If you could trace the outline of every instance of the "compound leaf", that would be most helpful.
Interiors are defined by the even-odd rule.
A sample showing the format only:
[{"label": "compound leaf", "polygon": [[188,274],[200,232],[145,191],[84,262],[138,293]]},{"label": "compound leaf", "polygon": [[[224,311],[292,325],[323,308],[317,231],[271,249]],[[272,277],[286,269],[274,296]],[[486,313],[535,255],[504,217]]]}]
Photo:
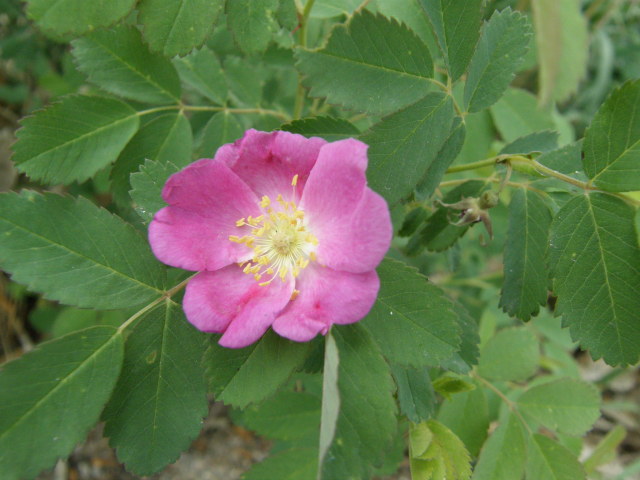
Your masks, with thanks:
[{"label": "compound leaf", "polygon": [[256,53],[264,51],[267,47],[273,35],[278,29],[278,24],[276,20],[279,4],[278,0],[264,0],[257,2],[254,0],[235,0],[231,2],[227,2],[227,20],[229,28],[232,32],[235,40],[239,47],[244,51],[248,53]]},{"label": "compound leaf", "polygon": [[534,334],[524,327],[515,327],[502,330],[488,340],[482,347],[478,365],[478,371],[481,376],[494,380],[517,381],[525,380],[536,372],[539,361],[539,344]]},{"label": "compound leaf", "polygon": [[526,460],[526,447],[525,434],[522,426],[514,414],[509,414],[499,422],[501,423],[491,435],[482,448],[471,480],[512,480],[521,478],[524,472]]},{"label": "compound leaf", "polygon": [[582,480],[586,479],[586,474],[581,464],[571,451],[556,441],[546,436],[538,434],[535,434],[529,438],[528,449],[528,459],[526,467],[526,478],[530,480],[540,479],[557,480]]}]

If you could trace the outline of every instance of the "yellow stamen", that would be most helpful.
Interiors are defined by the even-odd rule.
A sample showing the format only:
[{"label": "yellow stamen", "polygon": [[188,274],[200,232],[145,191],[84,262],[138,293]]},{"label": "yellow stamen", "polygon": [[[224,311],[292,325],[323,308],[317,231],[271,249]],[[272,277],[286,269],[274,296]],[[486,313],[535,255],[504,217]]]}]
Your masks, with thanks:
[{"label": "yellow stamen", "polygon": [[292,186],[296,186],[297,184],[298,178],[298,174],[295,174],[292,180],[291,184]]},{"label": "yellow stamen", "polygon": [[294,289],[291,295],[290,299],[291,301],[296,299],[300,293],[300,291],[295,289]]}]

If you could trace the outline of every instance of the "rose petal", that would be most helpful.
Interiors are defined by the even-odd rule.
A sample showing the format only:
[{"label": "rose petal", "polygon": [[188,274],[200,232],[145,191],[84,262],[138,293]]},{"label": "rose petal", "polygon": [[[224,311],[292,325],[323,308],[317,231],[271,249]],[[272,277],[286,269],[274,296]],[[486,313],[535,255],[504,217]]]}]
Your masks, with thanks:
[{"label": "rose petal", "polygon": [[196,271],[205,270],[214,270],[245,259],[252,254],[245,245],[234,243],[229,240],[229,235],[243,235],[242,230],[235,226],[236,221],[249,215],[260,216],[259,200],[247,185],[223,163],[205,159],[194,163],[169,178],[163,190],[163,197],[169,205],[157,212],[149,227],[149,240],[154,253],[162,262],[175,267]]},{"label": "rose petal", "polygon": [[223,346],[231,348],[242,348],[255,342],[262,336],[273,322],[276,316],[289,302],[293,288],[293,283],[277,280],[266,286],[260,286],[252,276],[243,273],[241,268],[235,264],[213,272],[202,272],[188,282],[183,302],[183,307],[188,320],[201,331],[220,333],[224,333],[219,342]]},{"label": "rose petal", "polygon": [[304,210],[308,223],[309,229],[318,239],[317,255],[319,263],[324,264],[332,268],[357,273],[362,273],[373,269],[379,264],[390,245],[392,234],[392,229],[388,207],[383,198],[366,186],[365,172],[367,164],[366,145],[356,140],[350,139],[328,144],[322,148],[317,161],[309,177],[299,207]]},{"label": "rose petal", "polygon": [[355,322],[361,319],[369,312],[375,301],[379,288],[379,279],[375,270],[358,274],[338,271],[314,264],[303,270],[297,280],[296,287],[300,293],[273,322],[272,328],[280,335],[295,341],[307,341],[315,337],[318,333],[325,334],[332,324],[346,324]]},{"label": "rose petal", "polygon": [[325,140],[316,137],[307,139],[301,135],[280,131],[270,133],[248,130],[242,139],[230,145],[226,145],[218,150],[215,159],[224,162],[260,196],[266,195],[275,200],[280,193],[287,200],[296,200],[289,198],[292,191],[291,183],[294,175],[298,174],[297,191],[301,192],[311,169],[315,163],[321,147],[326,144]]}]

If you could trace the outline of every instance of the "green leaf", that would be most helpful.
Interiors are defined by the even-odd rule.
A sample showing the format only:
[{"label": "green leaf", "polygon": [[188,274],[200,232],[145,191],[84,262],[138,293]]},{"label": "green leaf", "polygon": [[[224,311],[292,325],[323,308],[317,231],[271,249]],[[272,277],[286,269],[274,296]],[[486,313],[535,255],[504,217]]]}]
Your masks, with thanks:
[{"label": "green leaf", "polygon": [[[436,420],[430,420],[417,425],[411,426],[410,437],[411,456],[410,460],[412,479],[445,479],[468,480],[471,475],[470,456],[461,440],[445,426]],[[422,429],[427,429],[429,432],[415,434]],[[428,439],[428,445],[425,449],[424,439]],[[418,441],[414,443],[416,436]]]},{"label": "green leaf", "polygon": [[547,104],[553,101],[563,101],[576,91],[580,81],[585,76],[589,49],[587,22],[581,11],[581,0],[558,1],[552,0],[533,0],[531,6],[535,31],[539,69],[539,95],[541,104]]},{"label": "green leaf", "polygon": [[464,92],[464,104],[469,112],[477,112],[490,106],[500,98],[509,85],[519,67],[522,63],[526,54],[531,34],[531,28],[527,18],[518,12],[513,12],[508,8],[500,12],[496,11],[488,22],[484,24],[480,39],[469,66],[467,79]]},{"label": "green leaf", "polygon": [[441,367],[448,370],[461,374],[467,374],[473,366],[477,364],[479,356],[479,346],[480,341],[477,322],[468,312],[460,302],[454,302],[454,311],[456,314],[456,319],[461,332],[461,343],[458,352],[454,353],[449,359],[441,362]]},{"label": "green leaf", "polygon": [[[581,157],[582,151],[582,141],[578,141],[564,146],[555,150],[547,152],[539,156],[536,160],[540,163],[559,172],[572,175],[582,174],[582,161]],[[586,176],[584,178],[586,181]]]},{"label": "green leaf", "polygon": [[548,274],[545,261],[550,226],[552,218],[551,213],[544,200],[540,195],[525,188],[514,190],[509,209],[509,224],[504,254],[504,279],[500,305],[506,313],[526,321],[538,314],[540,305],[545,305],[547,300],[547,292]]},{"label": "green leaf", "polygon": [[128,470],[139,475],[150,475],[176,460],[182,451],[187,449],[202,427],[202,418],[207,415],[208,408],[206,383],[200,361],[204,352],[206,335],[192,327],[187,321],[179,304],[167,300],[140,317],[127,339],[123,372],[101,418],[105,423],[104,435],[110,438],[110,445],[117,449],[118,459],[126,464]]},{"label": "green leaf", "polygon": [[109,164],[114,161],[138,128],[139,121],[135,111],[123,102],[113,99],[84,96],[71,96],[63,98],[61,102],[53,104],[31,116],[21,120],[22,128],[16,132],[17,140],[13,147],[14,153],[13,159],[19,170],[35,180],[39,180],[48,184],[69,183],[76,181],[84,181]]},{"label": "green leaf", "polygon": [[613,429],[608,432],[599,442],[595,449],[591,453],[584,461],[584,468],[587,473],[591,474],[595,472],[597,468],[610,462],[615,460],[617,453],[617,449],[627,436],[627,431],[622,425],[616,425]]},{"label": "green leaf", "polygon": [[199,93],[217,104],[223,105],[226,101],[228,96],[228,88],[224,72],[218,59],[214,52],[205,46],[200,49],[182,58],[174,59],[173,63],[177,70],[181,80],[191,87]]},{"label": "green leaf", "polygon": [[228,27],[231,31],[238,46],[246,53],[256,53],[263,52],[267,47],[273,35],[278,29],[278,25],[275,17],[278,11],[279,4],[278,0],[264,0],[257,2],[254,0],[235,0],[231,2],[227,2],[227,21]]},{"label": "green leaf", "polygon": [[147,160],[141,167],[139,171],[131,174],[130,181],[132,189],[130,195],[134,203],[134,208],[145,222],[150,222],[156,212],[167,205],[161,197],[162,190],[168,178],[174,173],[178,172],[181,168],[170,162],[163,163],[156,161]]},{"label": "green leaf", "polygon": [[554,291],[558,297],[556,312],[563,315],[563,324],[570,327],[572,338],[588,349],[594,358],[603,357],[608,364],[635,364],[640,354],[640,326],[637,315],[640,310],[640,297],[637,293],[640,282],[640,251],[634,225],[634,209],[618,198],[600,193],[576,196],[564,205],[555,217],[551,227],[549,257]]},{"label": "green leaf", "polygon": [[482,15],[482,0],[474,0],[461,1],[455,0],[420,0],[420,4],[426,12],[433,27],[445,60],[452,81],[456,81],[465,71],[473,54],[480,35],[480,30]]},{"label": "green leaf", "polygon": [[129,191],[131,190],[130,175],[138,170],[145,159],[154,160],[164,164],[170,162],[179,167],[185,167],[191,160],[193,138],[189,122],[183,114],[177,112],[165,114],[155,118],[143,125],[122,152],[111,170],[111,179],[113,198],[121,205],[128,205],[130,201]]},{"label": "green leaf", "polygon": [[118,327],[128,318],[125,312],[121,310],[101,311],[85,309],[79,309],[72,307],[65,307],[58,310],[58,314],[55,318],[55,322],[51,328],[50,333],[53,338],[60,337],[84,329],[100,325],[104,325]]},{"label": "green leaf", "polygon": [[115,309],[139,305],[163,295],[164,268],[153,256],[147,243],[133,228],[117,217],[81,197],[76,199],[49,193],[43,195],[24,190],[20,195],[13,193],[1,194],[0,202],[0,266],[12,275],[13,280],[24,284],[30,289],[44,294],[47,298],[71,305],[99,309]]},{"label": "green leaf", "polygon": [[123,337],[114,327],[100,326],[80,331],[39,345],[36,349],[11,362],[4,364],[0,370],[0,469],[5,480],[33,478],[43,469],[52,466],[58,458],[69,455],[77,443],[83,440],[89,430],[96,422],[115,385],[122,366],[123,354]]},{"label": "green leaf", "polygon": [[81,35],[92,31],[97,28],[110,26],[127,15],[134,7],[136,0],[96,0],[89,2],[82,0],[27,0],[27,14],[41,30],[59,35]]},{"label": "green leaf", "polygon": [[526,458],[526,451],[525,434],[519,421],[513,414],[509,414],[501,420],[500,424],[485,443],[482,449],[471,480],[512,480],[521,479],[524,473]]},{"label": "green leaf", "polygon": [[432,162],[427,169],[422,178],[416,187],[416,193],[418,198],[424,200],[430,198],[438,187],[447,169],[456,158],[461,151],[466,137],[466,127],[461,118],[456,116],[446,139]]},{"label": "green leaf", "polygon": [[108,92],[135,101],[154,104],[178,103],[180,99],[180,82],[176,71],[170,61],[159,54],[152,53],[143,42],[140,32],[134,27],[120,26],[109,30],[98,31],[88,36],[74,40],[72,53],[80,71],[86,74],[89,81]]},{"label": "green leaf", "polygon": [[478,367],[478,372],[481,376],[492,380],[521,381],[525,380],[536,372],[539,362],[539,344],[534,334],[529,330],[523,327],[515,327],[501,330],[484,344],[481,350]]},{"label": "green leaf", "polygon": [[453,395],[472,390],[476,388],[474,384],[468,381],[463,377],[456,375],[446,373],[436,379],[433,383],[434,390],[448,400]]},{"label": "green leaf", "polygon": [[311,343],[297,343],[284,338],[269,330],[256,344],[240,349],[229,349],[212,342],[206,352],[205,359],[210,386],[217,400],[230,404],[236,407],[243,408],[252,403],[260,402],[274,393],[305,360],[310,350]]},{"label": "green leaf", "polygon": [[579,380],[564,378],[530,388],[518,398],[517,403],[519,410],[525,415],[540,423],[548,429],[569,435],[580,436],[590,429],[599,416],[600,399],[597,389],[589,383]]},{"label": "green leaf", "polygon": [[373,308],[363,324],[378,344],[383,354],[393,362],[406,366],[422,367],[427,366],[437,366],[440,361],[449,357],[456,352],[460,343],[460,336],[455,314],[450,301],[439,288],[433,285],[415,269],[395,260],[385,259],[377,269],[381,280],[381,288]]},{"label": "green leaf", "polygon": [[375,15],[363,10],[352,17],[348,25],[339,25],[334,28],[327,44],[321,49],[312,51],[301,49],[296,50],[297,68],[305,77],[305,84],[311,88],[310,95],[314,97],[326,97],[329,103],[342,105],[347,108],[372,113],[389,113],[411,104],[424,97],[428,91],[433,73],[433,63],[428,49],[416,35],[403,25],[379,15]]},{"label": "green leaf", "polygon": [[624,83],[626,84],[614,91],[597,112],[590,126],[586,131],[583,145],[584,151],[583,164],[587,175],[597,187],[609,191],[617,192],[639,190],[640,183],[640,80]]},{"label": "green leaf", "polygon": [[321,473],[320,478],[330,480],[341,478],[357,478],[366,477],[373,464],[379,463],[396,434],[397,424],[395,416],[396,406],[393,396],[393,381],[387,365],[367,331],[358,324],[340,326],[332,329],[339,355],[338,376],[338,387],[340,399],[340,406],[334,439],[320,467]]},{"label": "green leaf", "polygon": [[439,152],[447,140],[454,118],[453,102],[450,97],[442,93],[432,93],[416,103],[400,111],[386,117],[372,127],[359,138],[370,146],[368,153],[370,161],[367,173],[369,185],[386,199],[389,204],[395,204],[410,193],[418,181],[424,177],[427,170],[435,160]]},{"label": "green leaf", "polygon": [[196,141],[197,146],[196,151],[198,157],[207,158],[213,158],[217,150],[223,145],[234,141],[243,135],[245,128],[235,116],[226,111],[222,111],[212,116],[199,135]]},{"label": "green leaf", "polygon": [[139,15],[138,20],[142,24],[144,36],[151,49],[168,57],[187,54],[194,48],[202,45],[218,18],[224,4],[223,0],[183,0],[168,2],[161,0],[141,0],[138,5]]},{"label": "green leaf", "polygon": [[304,392],[282,390],[258,405],[250,405],[243,413],[243,424],[248,428],[255,431],[259,434],[272,439],[293,440],[302,438],[317,434],[320,422],[321,399],[316,395]]},{"label": "green leaf", "polygon": [[501,155],[505,154],[518,155],[528,155],[534,153],[548,152],[558,148],[558,133],[554,131],[546,130],[545,131],[535,132],[525,136],[518,138],[504,147],[502,149],[499,153]]},{"label": "green leaf", "polygon": [[586,475],[582,466],[576,457],[566,447],[546,436],[538,434],[535,434],[529,438],[528,449],[528,459],[526,467],[526,478],[529,480],[536,480],[540,479],[551,480],[586,480]]},{"label": "green leaf", "polygon": [[477,456],[486,438],[490,423],[487,399],[483,388],[476,388],[473,390],[464,392],[453,395],[444,401],[439,409],[437,419],[454,432],[465,444],[472,456]]},{"label": "green leaf", "polygon": [[325,18],[331,18],[343,15],[351,15],[362,2],[359,0],[316,0],[311,11],[311,17],[324,19]]},{"label": "green leaf", "polygon": [[405,415],[411,422],[416,423],[429,419],[434,414],[436,400],[435,395],[428,372],[425,368],[419,369],[391,364],[391,370],[397,386],[398,401],[401,413]]},{"label": "green leaf", "polygon": [[317,450],[313,448],[300,448],[296,447],[281,451],[268,457],[262,461],[253,465],[251,469],[242,476],[242,480],[315,480],[318,466],[317,461]]},{"label": "green leaf", "polygon": [[509,142],[513,142],[522,137],[544,130],[554,130],[556,127],[550,112],[539,107],[535,96],[527,91],[515,88],[509,88],[505,93],[490,109],[495,125],[504,141]]},{"label": "green leaf", "polygon": [[360,134],[359,130],[351,123],[348,120],[324,116],[295,120],[282,126],[280,130],[301,134],[307,137],[312,137],[317,136],[331,142],[347,138],[356,137]]}]

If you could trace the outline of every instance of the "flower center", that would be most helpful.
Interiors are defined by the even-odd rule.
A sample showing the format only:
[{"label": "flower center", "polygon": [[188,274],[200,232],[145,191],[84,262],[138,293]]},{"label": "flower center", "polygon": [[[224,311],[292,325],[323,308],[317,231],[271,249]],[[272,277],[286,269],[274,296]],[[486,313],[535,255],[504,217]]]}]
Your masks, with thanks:
[{"label": "flower center", "polygon": [[[244,273],[253,275],[257,282],[266,279],[258,284],[265,287],[278,277],[284,282],[290,273],[296,278],[301,270],[306,268],[310,261],[315,261],[315,252],[318,242],[317,238],[307,229],[304,212],[297,207],[294,201],[286,201],[279,193],[274,205],[268,196],[263,196],[259,204],[265,213],[257,217],[242,218],[235,223],[237,227],[242,229],[246,234],[239,236],[233,235],[229,236],[229,241],[244,244],[253,250],[253,259],[238,264],[243,268]],[[291,183],[295,191],[298,175],[295,175]],[[298,292],[294,290],[294,299]]]}]

